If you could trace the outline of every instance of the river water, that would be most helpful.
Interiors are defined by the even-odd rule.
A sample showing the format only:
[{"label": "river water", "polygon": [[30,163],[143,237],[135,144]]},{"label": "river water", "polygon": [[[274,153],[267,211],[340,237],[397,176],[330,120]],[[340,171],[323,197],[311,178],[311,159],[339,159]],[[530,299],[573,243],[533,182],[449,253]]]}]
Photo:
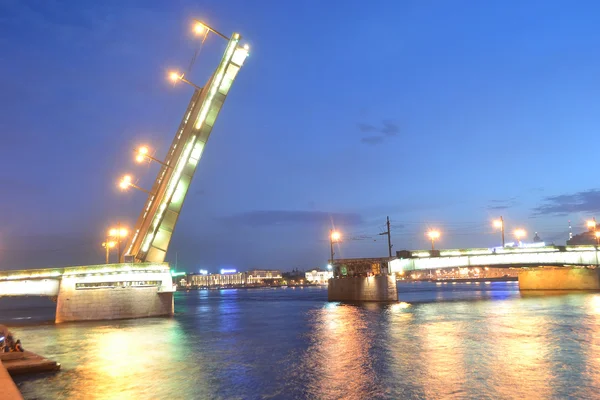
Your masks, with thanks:
[{"label": "river water", "polygon": [[110,322],[41,324],[42,319],[51,319],[52,306],[16,306],[3,299],[0,303],[0,321],[10,325],[28,349],[61,362],[63,368],[59,373],[16,380],[25,399],[419,399],[529,399],[600,398],[600,293],[522,297],[515,282],[437,285],[429,283],[399,284],[401,303],[390,305],[369,304],[349,305],[327,302],[325,288],[292,288],[177,292],[175,301],[176,315],[172,318],[157,318]]}]

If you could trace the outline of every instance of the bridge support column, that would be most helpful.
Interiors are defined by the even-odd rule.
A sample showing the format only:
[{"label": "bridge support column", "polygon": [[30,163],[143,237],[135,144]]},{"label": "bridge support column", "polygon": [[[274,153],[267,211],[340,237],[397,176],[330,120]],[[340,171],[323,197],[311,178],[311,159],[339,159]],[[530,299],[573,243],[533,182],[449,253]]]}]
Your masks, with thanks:
[{"label": "bridge support column", "polygon": [[600,290],[600,269],[595,269],[568,267],[556,267],[554,268],[534,268],[521,271],[518,275],[519,289],[523,291],[532,290]]},{"label": "bridge support column", "polygon": [[398,298],[395,275],[378,275],[380,276],[362,277],[355,277],[335,278],[329,279],[328,286],[328,301],[339,301],[360,302],[364,301],[375,302],[397,302]]}]

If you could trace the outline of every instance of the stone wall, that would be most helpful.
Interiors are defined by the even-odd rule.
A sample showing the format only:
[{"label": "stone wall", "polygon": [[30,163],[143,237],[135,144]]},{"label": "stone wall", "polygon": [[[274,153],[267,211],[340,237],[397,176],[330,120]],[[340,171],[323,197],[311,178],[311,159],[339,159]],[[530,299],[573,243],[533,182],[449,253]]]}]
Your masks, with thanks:
[{"label": "stone wall", "polygon": [[395,276],[381,275],[380,276],[335,278],[329,280],[328,289],[328,301],[365,301],[388,302],[397,302],[398,298]]},{"label": "stone wall", "polygon": [[[94,320],[106,320],[174,315],[173,292],[160,292],[158,287],[138,287],[132,286],[128,287],[77,289],[76,284],[90,279],[82,279],[78,277],[63,277],[60,285],[57,303],[56,318],[55,322],[59,323],[71,321]],[[114,279],[121,281],[132,280],[152,280],[157,278],[143,276],[147,274],[131,274],[130,276],[116,275]],[[101,280],[108,280],[104,276]],[[170,275],[166,274],[170,281]]]},{"label": "stone wall", "polygon": [[519,286],[519,290],[600,290],[600,270],[596,269],[578,268],[561,267],[559,268],[540,268],[525,270],[521,271],[518,276]]}]

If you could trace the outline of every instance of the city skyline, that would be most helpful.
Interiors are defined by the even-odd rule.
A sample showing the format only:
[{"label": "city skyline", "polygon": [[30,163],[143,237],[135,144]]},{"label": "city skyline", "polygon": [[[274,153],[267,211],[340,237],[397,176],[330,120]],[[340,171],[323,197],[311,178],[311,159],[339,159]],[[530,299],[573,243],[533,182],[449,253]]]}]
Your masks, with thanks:
[{"label": "city skyline", "polygon": [[[530,240],[537,231],[543,240],[559,244],[567,240],[569,219],[575,234],[585,230],[585,221],[600,211],[600,192],[594,180],[594,167],[580,143],[593,142],[600,119],[597,114],[600,57],[592,51],[600,41],[593,17],[600,6],[593,4],[567,7],[557,2],[518,4],[509,7],[473,2],[423,4],[386,2],[365,8],[361,2],[287,4],[253,5],[234,1],[203,8],[188,1],[171,8],[156,2],[122,4],[108,2],[94,5],[46,5],[34,10],[17,3],[0,6],[0,38],[8,61],[0,65],[2,156],[9,167],[1,173],[0,269],[102,263],[105,230],[118,223],[132,228],[145,199],[143,193],[120,192],[115,184],[123,173],[132,173],[147,188],[156,176],[156,166],[139,167],[133,160],[133,148],[147,144],[162,159],[192,92],[184,85],[173,86],[165,77],[168,69],[186,69],[196,45],[189,31],[193,18],[202,17],[224,32],[240,31],[251,48],[250,56],[208,143],[166,260],[190,270],[261,267],[282,269],[324,267],[329,256],[329,229],[338,229],[344,239],[335,257],[386,256],[385,217],[391,216],[393,250],[429,248],[428,229],[440,230],[435,248],[492,247],[501,241],[491,222],[503,215],[509,242],[514,229],[525,229]],[[221,45],[213,40],[199,57],[190,79],[202,86]]]}]

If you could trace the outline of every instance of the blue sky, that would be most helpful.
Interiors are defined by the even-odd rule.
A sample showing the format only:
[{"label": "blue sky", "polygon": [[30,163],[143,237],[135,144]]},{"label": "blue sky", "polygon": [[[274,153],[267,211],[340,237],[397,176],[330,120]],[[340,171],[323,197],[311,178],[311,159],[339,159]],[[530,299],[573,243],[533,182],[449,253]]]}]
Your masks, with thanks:
[{"label": "blue sky", "polygon": [[[190,33],[192,18],[199,18],[226,33],[240,31],[252,52],[232,89],[199,166],[167,257],[187,270],[260,267],[288,269],[324,266],[329,254],[328,232],[333,224],[345,237],[336,254],[345,257],[386,255],[386,242],[381,233],[387,215],[391,216],[394,250],[427,248],[425,231],[432,227],[441,230],[440,248],[497,246],[500,235],[491,228],[491,219],[503,215],[509,232],[519,227],[548,241],[565,242],[570,219],[576,232],[583,229],[584,221],[600,211],[600,194],[594,162],[600,117],[600,33],[596,20],[600,7],[596,2],[365,1],[132,1],[74,2],[5,0],[0,2],[0,160],[0,267],[9,269],[103,262],[102,241],[105,230],[113,223],[134,224],[144,200],[142,192],[119,193],[115,183],[124,171],[139,177],[141,186],[149,187],[156,175],[155,167],[134,165],[131,150],[140,143],[151,145],[163,157],[192,93],[190,87],[170,85],[165,78],[166,70],[186,67],[198,43]],[[189,76],[201,86],[215,66],[225,43],[212,35]]]}]

